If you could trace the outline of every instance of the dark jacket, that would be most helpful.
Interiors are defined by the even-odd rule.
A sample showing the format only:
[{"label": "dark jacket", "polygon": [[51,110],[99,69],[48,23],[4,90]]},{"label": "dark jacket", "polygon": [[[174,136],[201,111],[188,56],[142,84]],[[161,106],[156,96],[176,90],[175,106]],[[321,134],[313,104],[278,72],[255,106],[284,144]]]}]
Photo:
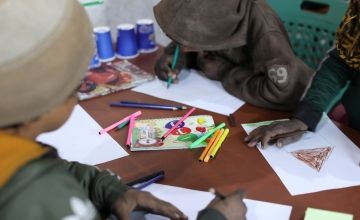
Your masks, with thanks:
[{"label": "dark jacket", "polygon": [[[195,49],[202,52],[186,53],[186,67],[200,70],[211,79],[221,80],[224,87],[229,93],[249,103],[262,107],[283,110],[293,109],[298,103],[314,72],[294,55],[285,29],[278,17],[270,7],[262,0],[227,0],[223,1],[213,0],[197,0],[187,1],[163,0],[154,8],[155,16],[160,26],[168,36],[181,45]],[[209,74],[206,69],[207,62],[218,62],[216,74]],[[173,43],[165,51],[169,54],[173,54]]]},{"label": "dark jacket", "polygon": [[311,131],[315,130],[321,118],[323,113],[338,95],[342,89],[346,86],[348,82],[350,83],[340,101],[344,105],[350,126],[360,131],[360,71],[350,68],[344,60],[339,57],[338,51],[334,48],[322,63],[314,78],[312,83],[304,98],[294,112],[293,117],[302,121],[308,126]]},{"label": "dark jacket", "polygon": [[[346,89],[340,101],[344,106],[347,113],[349,123],[351,127],[360,130],[360,42],[360,0],[351,0],[342,22],[340,24],[336,36],[336,49],[331,50],[328,55],[322,63],[315,76],[310,87],[303,100],[294,112],[293,117],[299,119],[308,125],[310,130],[314,131],[320,120],[322,115],[333,103],[337,96],[341,95],[341,90]],[[350,86],[346,87],[347,83]]]}]

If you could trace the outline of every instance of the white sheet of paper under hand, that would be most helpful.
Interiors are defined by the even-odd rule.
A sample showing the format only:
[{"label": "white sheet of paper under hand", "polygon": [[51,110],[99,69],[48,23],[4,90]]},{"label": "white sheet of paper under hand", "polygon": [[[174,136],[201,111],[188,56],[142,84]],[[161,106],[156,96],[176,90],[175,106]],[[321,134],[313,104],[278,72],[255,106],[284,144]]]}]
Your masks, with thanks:
[{"label": "white sheet of paper under hand", "polygon": [[[186,214],[190,220],[196,220],[196,217],[199,211],[205,208],[214,197],[212,193],[201,191],[159,184],[152,184],[143,190],[150,192],[157,197],[161,199],[169,202],[173,204]],[[271,219],[282,220],[289,220],[292,208],[291,206],[284,205],[266,202],[248,199],[243,199],[247,207],[246,219],[253,220],[267,220]],[[158,215],[151,214],[147,214],[143,212],[136,212],[132,214],[132,220],[166,220],[169,219]]]},{"label": "white sheet of paper under hand", "polygon": [[180,80],[177,84],[173,84],[168,90],[166,86],[166,82],[156,79],[150,82],[145,83],[131,90],[156,97],[182,103],[191,106],[203,109],[225,115],[229,115],[246,103],[228,93],[227,93],[222,86],[221,82],[208,79],[197,72],[193,70],[182,70],[180,74]]},{"label": "white sheet of paper under hand", "polygon": [[[309,193],[332,189],[342,188],[360,185],[360,168],[358,164],[360,159],[360,149],[332,123],[325,113],[321,121],[318,126],[316,132],[308,132],[304,134],[300,140],[294,143],[287,145],[282,148],[278,148],[275,146],[270,146],[265,149],[258,148],[261,153],[286,187],[291,195],[296,195]],[[245,124],[241,125],[248,134],[257,127],[265,123],[264,121],[259,123]]]}]

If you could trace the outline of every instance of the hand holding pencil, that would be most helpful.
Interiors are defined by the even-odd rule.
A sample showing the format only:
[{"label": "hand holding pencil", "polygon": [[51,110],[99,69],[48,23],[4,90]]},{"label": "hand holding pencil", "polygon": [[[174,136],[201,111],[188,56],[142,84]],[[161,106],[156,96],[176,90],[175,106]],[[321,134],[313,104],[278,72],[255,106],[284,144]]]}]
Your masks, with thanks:
[{"label": "hand holding pencil", "polygon": [[178,80],[178,73],[179,75],[181,69],[185,66],[185,58],[183,53],[180,53],[180,49],[181,48],[177,49],[176,45],[175,44],[173,48],[171,48],[171,52],[165,52],[156,63],[155,66],[155,72],[159,79],[167,82],[169,81],[169,77],[171,77],[171,84],[177,82]]}]

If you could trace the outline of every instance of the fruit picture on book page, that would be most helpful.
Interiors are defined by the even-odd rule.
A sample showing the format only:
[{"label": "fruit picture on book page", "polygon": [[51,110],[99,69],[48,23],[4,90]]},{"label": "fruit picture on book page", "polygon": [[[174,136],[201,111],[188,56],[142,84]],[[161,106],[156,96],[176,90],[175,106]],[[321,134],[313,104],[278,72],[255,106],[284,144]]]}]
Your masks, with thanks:
[{"label": "fruit picture on book page", "polygon": [[327,159],[330,155],[333,149],[333,147],[327,146],[329,147],[318,148],[308,149],[298,150],[291,152],[290,152],[294,157],[303,162],[312,168],[318,171],[319,172]]}]

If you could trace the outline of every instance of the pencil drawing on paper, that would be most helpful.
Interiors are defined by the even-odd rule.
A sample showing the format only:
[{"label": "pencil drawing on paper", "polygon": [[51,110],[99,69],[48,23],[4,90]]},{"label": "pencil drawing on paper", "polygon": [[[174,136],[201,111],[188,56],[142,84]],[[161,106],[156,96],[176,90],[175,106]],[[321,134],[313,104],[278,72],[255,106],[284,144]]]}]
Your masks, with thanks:
[{"label": "pencil drawing on paper", "polygon": [[298,150],[291,152],[290,152],[294,157],[303,162],[312,168],[318,171],[319,172],[327,159],[330,155],[333,149],[333,147],[327,146],[329,147],[318,148],[308,149]]}]

